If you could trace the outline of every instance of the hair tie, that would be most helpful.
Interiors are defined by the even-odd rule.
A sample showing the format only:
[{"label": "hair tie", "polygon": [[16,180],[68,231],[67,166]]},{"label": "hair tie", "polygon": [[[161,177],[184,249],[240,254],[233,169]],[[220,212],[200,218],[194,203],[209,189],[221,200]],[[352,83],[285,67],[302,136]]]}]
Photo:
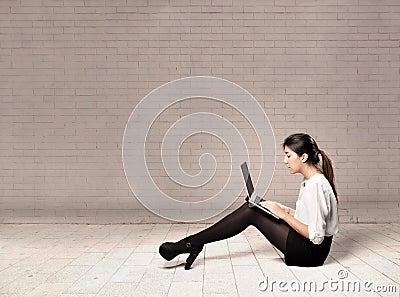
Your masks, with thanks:
[{"label": "hair tie", "polygon": [[322,153],[320,149],[317,149],[316,154],[316,158],[317,158],[319,163],[321,163],[323,161],[323,157]]}]

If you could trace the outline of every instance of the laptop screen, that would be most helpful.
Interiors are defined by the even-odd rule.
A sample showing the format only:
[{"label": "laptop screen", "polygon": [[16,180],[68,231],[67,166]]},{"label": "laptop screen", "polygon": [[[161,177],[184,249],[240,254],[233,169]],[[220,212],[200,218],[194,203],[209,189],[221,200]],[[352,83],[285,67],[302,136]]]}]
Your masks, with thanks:
[{"label": "laptop screen", "polygon": [[241,168],[246,185],[247,191],[248,191],[249,199],[253,193],[254,189],[253,185],[249,172],[248,167],[246,162],[245,162],[241,164]]}]

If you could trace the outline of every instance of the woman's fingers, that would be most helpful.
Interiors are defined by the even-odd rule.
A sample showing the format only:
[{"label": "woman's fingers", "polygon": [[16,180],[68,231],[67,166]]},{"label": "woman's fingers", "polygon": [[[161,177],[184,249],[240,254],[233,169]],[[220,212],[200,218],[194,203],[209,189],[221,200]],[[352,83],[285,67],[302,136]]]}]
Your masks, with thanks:
[{"label": "woman's fingers", "polygon": [[272,207],[276,206],[276,202],[268,200],[269,201],[265,201],[265,205],[268,209],[268,207]]},{"label": "woman's fingers", "polygon": [[273,201],[263,201],[259,203],[261,204],[261,205],[267,208],[271,207],[273,205]]},{"label": "woman's fingers", "polygon": [[276,215],[281,218],[285,215],[286,212],[285,211],[277,202],[268,200],[269,201],[260,202],[262,203],[261,205],[267,208]]}]

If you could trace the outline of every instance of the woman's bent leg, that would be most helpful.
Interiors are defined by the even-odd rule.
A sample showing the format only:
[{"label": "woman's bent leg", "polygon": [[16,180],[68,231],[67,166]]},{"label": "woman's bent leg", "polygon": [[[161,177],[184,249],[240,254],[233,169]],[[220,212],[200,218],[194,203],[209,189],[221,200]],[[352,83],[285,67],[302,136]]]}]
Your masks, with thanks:
[{"label": "woman's bent leg", "polygon": [[170,260],[182,253],[191,253],[186,261],[185,269],[190,269],[191,265],[205,244],[229,238],[238,234],[245,230],[250,225],[256,227],[266,238],[272,244],[284,254],[286,254],[286,243],[290,227],[282,220],[276,220],[255,207],[251,208],[247,202],[240,207],[211,226],[195,234],[189,236],[175,243],[169,242],[163,243],[158,250],[165,259]]},{"label": "woman's bent leg", "polygon": [[286,241],[289,230],[290,227],[282,220],[277,220],[263,213],[262,211],[255,207],[249,207],[247,202],[240,207],[213,225],[197,233],[186,238],[193,246],[201,246],[205,244],[229,238],[238,234],[245,230],[249,226],[251,225],[255,227],[266,237],[268,241],[285,254],[286,250]]}]

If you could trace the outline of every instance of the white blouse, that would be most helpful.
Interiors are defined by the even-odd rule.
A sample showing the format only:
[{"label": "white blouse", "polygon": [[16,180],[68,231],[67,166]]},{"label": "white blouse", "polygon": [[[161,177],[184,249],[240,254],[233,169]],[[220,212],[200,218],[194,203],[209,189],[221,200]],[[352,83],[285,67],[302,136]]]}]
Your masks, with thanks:
[{"label": "white blouse", "polygon": [[294,217],[308,226],[309,239],[315,244],[320,244],[323,240],[325,236],[330,236],[336,234],[338,231],[338,225],[339,221],[338,216],[338,207],[336,198],[328,181],[323,174],[316,174],[309,178],[308,180],[304,179],[301,185],[299,196],[297,202]]}]

